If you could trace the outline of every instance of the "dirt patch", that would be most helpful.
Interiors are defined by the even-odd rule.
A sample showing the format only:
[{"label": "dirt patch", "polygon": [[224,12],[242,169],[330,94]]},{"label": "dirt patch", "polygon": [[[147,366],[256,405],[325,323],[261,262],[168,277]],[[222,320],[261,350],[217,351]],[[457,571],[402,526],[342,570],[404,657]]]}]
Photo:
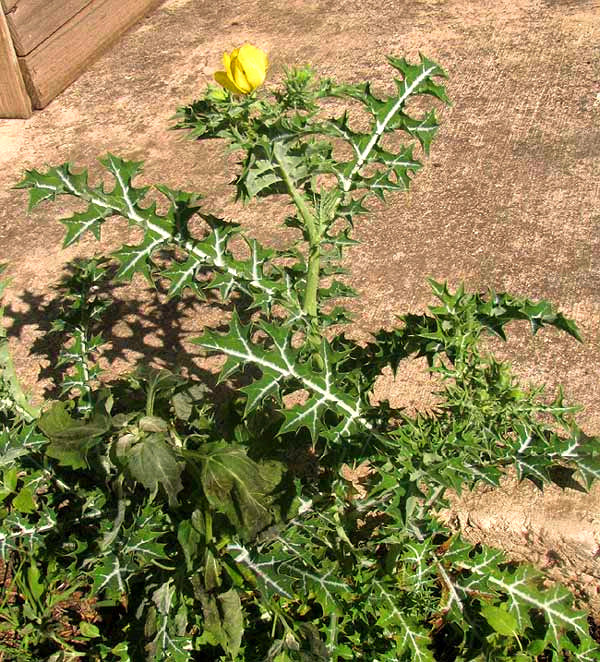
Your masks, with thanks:
[{"label": "dirt patch", "polygon": [[[38,377],[47,373],[48,349],[43,347],[49,320],[49,284],[57,280],[63,264],[76,255],[108,250],[129,239],[130,228],[108,226],[102,248],[89,240],[66,252],[59,249],[63,230],[55,220],[68,209],[62,201],[27,215],[24,193],[11,189],[26,168],[69,161],[90,167],[93,178],[99,173],[94,158],[109,151],[126,158],[147,160],[143,180],[208,193],[207,208],[243,223],[260,241],[272,242],[281,214],[274,206],[251,205],[243,210],[231,204],[222,146],[190,143],[179,133],[166,131],[175,108],[197,96],[219,66],[221,52],[249,40],[271,52],[271,80],[276,80],[284,67],[311,61],[318,72],[348,81],[373,80],[377,89],[389,87],[392,72],[384,60],[387,53],[415,57],[419,50],[441,63],[450,73],[448,88],[454,107],[441,110],[442,130],[410,196],[400,197],[357,225],[356,235],[363,243],[348,254],[349,283],[360,291],[352,335],[364,338],[381,326],[393,325],[398,314],[422,310],[431,300],[427,276],[479,290],[489,287],[556,302],[581,325],[586,342],[582,345],[547,331],[533,339],[520,329],[500,351],[513,360],[522,378],[554,388],[561,382],[569,399],[585,405],[579,420],[589,434],[600,432],[600,391],[597,378],[600,355],[600,47],[599,2],[566,0],[406,0],[390,3],[373,0],[239,0],[233,9],[203,0],[168,0],[45,109],[28,120],[0,120],[0,262],[9,262],[13,284],[8,294],[8,328],[18,370],[30,386],[42,390]],[[495,494],[457,505],[457,517],[472,534],[531,558],[533,553],[542,565],[564,531],[558,555],[569,573],[596,580],[599,572],[595,548],[600,508],[598,493],[572,496],[568,489],[533,493],[507,482],[501,507]],[[107,355],[108,368],[116,374],[140,356],[167,363],[187,361],[188,338],[222,314],[217,308],[179,303],[169,307],[140,280],[119,290],[112,352]],[[386,375],[379,396],[417,408],[429,397],[430,385],[413,379],[419,369],[407,366],[396,382]],[[529,538],[522,533],[522,522],[531,521]]]},{"label": "dirt patch", "polygon": [[519,483],[513,475],[508,475],[499,489],[483,488],[451,498],[452,508],[445,515],[446,522],[460,530],[469,541],[502,548],[511,560],[533,563],[545,571],[550,578],[567,584],[574,591],[580,606],[590,606],[597,619],[600,613],[600,516],[597,505],[600,500],[600,486],[594,486],[589,494],[567,477],[565,487],[551,486],[541,491],[529,481]]}]

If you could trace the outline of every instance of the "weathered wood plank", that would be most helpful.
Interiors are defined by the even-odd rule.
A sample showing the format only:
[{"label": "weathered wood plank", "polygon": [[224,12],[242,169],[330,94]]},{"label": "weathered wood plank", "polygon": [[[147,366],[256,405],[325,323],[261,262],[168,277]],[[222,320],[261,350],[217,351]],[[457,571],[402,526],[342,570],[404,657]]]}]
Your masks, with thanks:
[{"label": "weathered wood plank", "polygon": [[16,6],[18,0],[0,0],[0,3],[4,12],[4,13],[8,13],[12,8]]},{"label": "weathered wood plank", "polygon": [[32,113],[31,101],[26,89],[19,66],[4,13],[0,12],[0,117],[7,118],[28,118]]},{"label": "weathered wood plank", "polygon": [[25,56],[51,35],[87,5],[91,4],[92,0],[17,0],[14,10],[7,14],[7,20],[13,39],[15,50],[18,56]]},{"label": "weathered wood plank", "polygon": [[116,41],[126,30],[144,15],[160,4],[163,0],[94,0],[27,56],[18,59],[34,108],[39,109],[43,108],[58,94],[64,89],[110,45]]}]

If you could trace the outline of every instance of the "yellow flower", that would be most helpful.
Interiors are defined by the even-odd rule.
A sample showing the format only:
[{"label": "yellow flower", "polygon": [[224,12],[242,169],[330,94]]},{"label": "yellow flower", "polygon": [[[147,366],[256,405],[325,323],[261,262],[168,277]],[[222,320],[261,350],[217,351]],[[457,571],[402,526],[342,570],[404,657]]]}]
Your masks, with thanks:
[{"label": "yellow flower", "polygon": [[245,44],[239,48],[234,49],[231,53],[224,53],[223,58],[224,71],[219,71],[214,74],[215,81],[236,94],[249,94],[264,82],[268,67],[268,61],[267,54],[262,50],[250,44]]}]

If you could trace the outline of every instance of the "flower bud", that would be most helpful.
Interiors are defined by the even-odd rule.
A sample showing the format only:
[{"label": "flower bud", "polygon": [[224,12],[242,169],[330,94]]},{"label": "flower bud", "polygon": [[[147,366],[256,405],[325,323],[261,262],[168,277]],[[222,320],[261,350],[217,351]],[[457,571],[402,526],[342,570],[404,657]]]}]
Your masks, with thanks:
[{"label": "flower bud", "polygon": [[223,58],[224,71],[219,71],[214,74],[215,81],[235,94],[248,94],[252,92],[264,82],[268,67],[268,58],[264,51],[250,44],[245,44],[229,53],[224,53]]}]

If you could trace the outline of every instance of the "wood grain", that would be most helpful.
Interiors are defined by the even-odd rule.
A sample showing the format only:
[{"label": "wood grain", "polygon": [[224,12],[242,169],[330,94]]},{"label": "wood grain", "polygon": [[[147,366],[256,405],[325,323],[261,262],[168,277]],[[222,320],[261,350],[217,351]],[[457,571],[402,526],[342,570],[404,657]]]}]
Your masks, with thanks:
[{"label": "wood grain", "polygon": [[32,112],[31,102],[23,80],[4,13],[0,12],[0,117],[7,118],[28,118]]},{"label": "wood grain", "polygon": [[133,24],[152,9],[160,4],[162,0],[94,0],[84,8],[27,56],[19,58],[21,69],[35,109],[42,109],[58,94],[63,90],[109,46],[113,43]]},{"label": "wood grain", "polygon": [[4,12],[5,13],[7,13],[13,8],[17,5],[18,0],[0,0],[0,5],[1,5]]},{"label": "wood grain", "polygon": [[18,0],[15,9],[7,14],[7,20],[13,39],[15,50],[18,56],[25,56],[62,26],[87,5],[91,4],[92,0]]}]

